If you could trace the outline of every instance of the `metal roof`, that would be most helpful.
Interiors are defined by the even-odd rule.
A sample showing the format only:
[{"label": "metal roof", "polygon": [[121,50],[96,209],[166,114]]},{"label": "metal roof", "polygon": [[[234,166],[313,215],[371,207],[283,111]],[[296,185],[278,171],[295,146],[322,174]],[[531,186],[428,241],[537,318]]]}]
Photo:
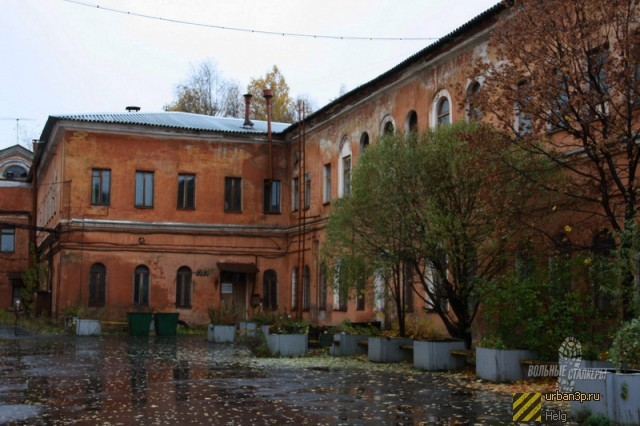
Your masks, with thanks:
[{"label": "metal roof", "polygon": [[[61,115],[53,115],[49,117],[49,121],[67,120],[84,122],[135,125],[170,128],[174,129],[234,133],[267,134],[267,122],[254,120],[254,127],[243,127],[244,119],[236,118],[218,117],[181,112],[156,112],[150,113],[130,112],[122,113],[96,113]],[[289,127],[289,123],[271,122],[272,133],[278,133]]]}]

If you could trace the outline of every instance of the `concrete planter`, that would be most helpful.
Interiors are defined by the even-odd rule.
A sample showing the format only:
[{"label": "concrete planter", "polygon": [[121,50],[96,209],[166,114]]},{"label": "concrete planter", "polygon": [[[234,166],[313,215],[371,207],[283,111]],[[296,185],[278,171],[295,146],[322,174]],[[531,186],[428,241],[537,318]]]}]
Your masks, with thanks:
[{"label": "concrete planter", "polygon": [[91,319],[82,319],[78,318],[76,321],[76,336],[99,336],[101,333],[101,324],[99,320]]},{"label": "concrete planter", "polygon": [[270,353],[275,356],[300,356],[306,354],[308,350],[308,334],[270,334],[266,336],[267,342]]},{"label": "concrete planter", "polygon": [[640,424],[640,371],[632,373],[617,373],[613,375],[614,379],[613,384],[613,395],[609,397],[615,400],[616,416],[614,421],[622,424]]},{"label": "concrete planter", "polygon": [[414,367],[426,370],[434,371],[441,370],[454,370],[463,368],[465,363],[463,358],[452,356],[450,350],[466,350],[464,341],[460,340],[437,340],[421,341],[417,340],[413,342],[413,357]]},{"label": "concrete planter", "polygon": [[255,322],[245,321],[241,321],[239,324],[239,332],[241,335],[253,337],[256,335],[257,325]]},{"label": "concrete planter", "polygon": [[411,345],[413,341],[409,338],[369,337],[368,344],[368,359],[373,362],[387,363],[394,362],[413,361],[413,356],[411,351],[401,348],[401,346]]},{"label": "concrete planter", "polygon": [[207,335],[207,339],[209,342],[222,343],[227,343],[235,341],[236,327],[233,325],[219,325],[209,324],[208,329]]},{"label": "concrete planter", "polygon": [[496,382],[510,382],[522,380],[524,379],[520,361],[527,359],[535,359],[537,355],[533,352],[528,350],[507,350],[476,347],[476,374],[480,379]]},{"label": "concrete planter", "polygon": [[612,422],[623,424],[640,424],[640,371],[617,373],[612,369],[578,369],[573,374],[575,391],[593,393],[600,396],[597,401],[571,402],[571,411],[574,415],[586,409],[592,413],[605,415]]},{"label": "concrete planter", "polygon": [[369,336],[365,335],[352,335],[344,333],[333,334],[333,340],[329,352],[331,356],[351,356],[364,354],[368,354],[368,346],[358,344],[358,342],[364,341],[368,341]]}]

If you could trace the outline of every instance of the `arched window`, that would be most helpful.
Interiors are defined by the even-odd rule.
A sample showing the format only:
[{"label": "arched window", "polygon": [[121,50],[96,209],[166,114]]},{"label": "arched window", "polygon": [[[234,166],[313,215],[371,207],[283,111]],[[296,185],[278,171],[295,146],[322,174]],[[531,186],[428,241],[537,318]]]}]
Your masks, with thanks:
[{"label": "arched window", "polygon": [[179,268],[177,272],[176,287],[176,307],[181,308],[191,308],[192,304],[192,270],[188,267],[184,266]]},{"label": "arched window", "polygon": [[149,268],[143,265],[139,265],[141,266],[136,267],[134,274],[134,291],[133,304],[140,306],[149,306],[150,284]]},{"label": "arched window", "polygon": [[405,124],[405,133],[416,132],[418,131],[418,118],[417,113],[413,110],[412,110],[408,113],[407,118]]},{"label": "arched window", "polygon": [[298,268],[294,267],[292,271],[291,288],[291,309],[293,310],[297,309],[297,298],[298,276]]},{"label": "arched window", "polygon": [[89,281],[89,294],[88,307],[104,307],[106,303],[106,267],[100,263],[96,263],[91,266]]},{"label": "arched window", "polygon": [[432,129],[443,124],[449,124],[453,122],[452,112],[451,107],[452,103],[452,99],[449,93],[446,89],[441,89],[434,97],[432,105],[430,122]]},{"label": "arched window", "polygon": [[390,114],[386,114],[382,119],[380,125],[380,135],[382,136],[389,135],[395,133],[395,122],[392,115]]},{"label": "arched window", "polygon": [[450,106],[449,101],[445,96],[439,100],[437,110],[437,121],[438,125],[445,124],[450,124],[451,120],[450,113]]},{"label": "arched window", "polygon": [[476,95],[479,93],[481,86],[479,82],[474,80],[467,88],[466,97],[466,111],[468,120],[479,120],[481,116],[481,112],[476,104]]},{"label": "arched window", "polygon": [[277,310],[278,306],[277,299],[277,273],[273,270],[268,270],[264,272],[263,279],[263,308],[269,310]]},{"label": "arched window", "polygon": [[12,165],[12,166],[7,167],[4,172],[3,177],[8,180],[10,180],[20,178],[26,178],[28,173],[26,169],[24,167],[16,165]]},{"label": "arched window", "polygon": [[311,298],[310,296],[311,292],[310,277],[310,269],[306,264],[303,271],[303,279],[302,310],[310,310],[310,302]]},{"label": "arched window", "polygon": [[367,147],[368,147],[370,142],[368,133],[367,132],[363,132],[360,138],[360,148],[361,152],[364,152]]}]

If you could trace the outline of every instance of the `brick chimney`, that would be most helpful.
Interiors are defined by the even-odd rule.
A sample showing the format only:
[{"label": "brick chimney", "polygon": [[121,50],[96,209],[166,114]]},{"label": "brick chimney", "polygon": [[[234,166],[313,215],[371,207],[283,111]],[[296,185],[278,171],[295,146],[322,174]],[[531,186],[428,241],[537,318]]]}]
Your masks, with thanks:
[{"label": "brick chimney", "polygon": [[251,102],[252,96],[252,95],[248,93],[244,95],[243,95],[245,99],[245,119],[242,127],[246,127],[253,128],[254,124],[252,122],[249,117],[250,117]]}]

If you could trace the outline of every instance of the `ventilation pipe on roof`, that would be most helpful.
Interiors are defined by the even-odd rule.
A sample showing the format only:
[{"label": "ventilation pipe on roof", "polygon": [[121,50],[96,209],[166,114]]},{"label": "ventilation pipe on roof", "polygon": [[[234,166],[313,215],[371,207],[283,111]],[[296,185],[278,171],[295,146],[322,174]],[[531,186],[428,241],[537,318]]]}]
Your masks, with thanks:
[{"label": "ventilation pipe on roof", "polygon": [[273,166],[272,145],[271,122],[271,99],[273,96],[273,91],[267,88],[263,90],[263,95],[265,99],[266,103],[267,123],[267,132],[269,152],[269,179],[273,181]]},{"label": "ventilation pipe on roof", "polygon": [[243,94],[245,101],[245,117],[243,125],[243,127],[249,128],[253,128],[254,124],[253,123],[250,119],[250,112],[252,95],[248,93],[244,95]]},{"label": "ventilation pipe on roof", "polygon": [[129,112],[139,112],[141,109],[141,107],[135,106],[128,106],[124,109]]}]

